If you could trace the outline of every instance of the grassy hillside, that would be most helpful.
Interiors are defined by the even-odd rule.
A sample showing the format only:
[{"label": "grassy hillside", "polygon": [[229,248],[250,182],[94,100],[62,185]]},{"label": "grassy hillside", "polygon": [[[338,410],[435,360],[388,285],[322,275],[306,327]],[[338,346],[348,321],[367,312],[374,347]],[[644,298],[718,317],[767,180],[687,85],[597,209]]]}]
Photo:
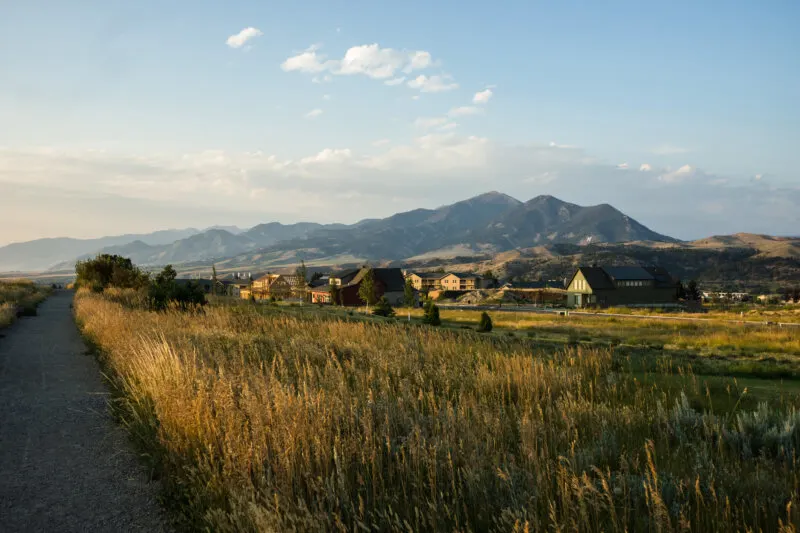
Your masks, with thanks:
[{"label": "grassy hillside", "polygon": [[18,315],[22,315],[26,316],[35,315],[38,304],[46,298],[48,290],[42,286],[38,286],[27,280],[0,280],[0,328],[10,325]]},{"label": "grassy hillside", "polygon": [[[456,329],[440,329],[301,308],[239,305],[209,308],[198,316],[148,312],[129,307],[123,294],[78,294],[75,312],[85,334],[102,349],[101,358],[120,395],[115,405],[131,433],[166,484],[171,504],[189,528],[222,531],[673,531],[793,530],[800,522],[795,500],[799,477],[800,420],[796,398],[781,396],[754,406],[746,389],[711,390],[701,387],[688,369],[664,368],[644,375],[627,370],[609,348],[561,345],[505,335],[481,335]],[[728,396],[729,402],[717,402],[716,394]]]}]

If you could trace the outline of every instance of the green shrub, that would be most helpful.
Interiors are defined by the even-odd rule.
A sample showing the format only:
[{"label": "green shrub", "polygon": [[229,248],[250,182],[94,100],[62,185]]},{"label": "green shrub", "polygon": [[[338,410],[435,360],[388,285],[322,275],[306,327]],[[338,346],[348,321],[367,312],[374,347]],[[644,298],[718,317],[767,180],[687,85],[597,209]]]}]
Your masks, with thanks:
[{"label": "green shrub", "polygon": [[478,326],[477,331],[480,332],[491,332],[493,328],[492,320],[488,314],[484,311],[481,315]]},{"label": "green shrub", "polygon": [[372,311],[373,315],[385,317],[391,317],[395,315],[395,311],[392,307],[384,295],[376,304]]}]

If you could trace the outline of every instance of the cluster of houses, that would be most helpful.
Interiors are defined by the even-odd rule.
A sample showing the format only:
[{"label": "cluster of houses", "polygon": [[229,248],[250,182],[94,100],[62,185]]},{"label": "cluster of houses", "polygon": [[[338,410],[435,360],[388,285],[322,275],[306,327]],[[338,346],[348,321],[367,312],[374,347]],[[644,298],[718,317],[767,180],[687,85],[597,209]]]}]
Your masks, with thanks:
[{"label": "cluster of houses", "polygon": [[[405,300],[405,289],[407,281],[413,287],[417,303],[421,293],[434,298],[441,294],[468,293],[485,289],[513,290],[517,292],[547,290],[550,297],[548,303],[570,307],[659,306],[678,305],[678,281],[661,267],[621,266],[593,266],[579,266],[573,275],[564,282],[508,282],[500,284],[495,279],[467,273],[439,272],[405,272],[399,268],[377,268],[367,266],[345,270],[315,277],[310,283],[296,275],[266,273],[258,276],[234,274],[217,282],[216,294],[256,300],[303,300],[318,304],[335,304],[347,306],[364,305],[359,291],[363,281],[370,272],[376,298],[385,297],[391,305],[401,305]],[[206,292],[212,292],[213,280],[197,280]],[[530,301],[543,302],[541,298],[530,298]]]}]

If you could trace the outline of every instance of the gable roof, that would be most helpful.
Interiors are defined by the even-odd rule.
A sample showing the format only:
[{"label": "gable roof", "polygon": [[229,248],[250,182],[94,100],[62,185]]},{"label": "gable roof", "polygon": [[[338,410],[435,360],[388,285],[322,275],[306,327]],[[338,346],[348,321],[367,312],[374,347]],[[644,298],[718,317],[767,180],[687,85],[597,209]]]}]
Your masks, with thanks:
[{"label": "gable roof", "polygon": [[642,267],[636,266],[611,266],[609,267],[602,267],[606,274],[614,280],[653,280],[654,278],[652,274]]},{"label": "gable roof", "polygon": [[345,286],[354,286],[359,284],[367,273],[367,272],[372,271],[374,279],[381,282],[385,287],[385,292],[402,292],[405,287],[405,279],[400,268],[373,268],[365,267],[358,271],[357,275]]},{"label": "gable roof", "polygon": [[676,285],[676,281],[665,268],[656,266],[648,267],[629,266],[615,267],[580,266],[572,277],[567,285],[569,286],[577,273],[581,272],[592,290],[615,289],[615,281],[638,280],[653,281],[656,288],[671,288]]},{"label": "gable roof", "polygon": [[415,275],[423,279],[440,279],[448,275],[448,273],[436,272],[409,272],[408,276]]},{"label": "gable roof", "polygon": [[614,289],[614,286],[613,282],[602,267],[592,266],[588,267],[583,266],[578,268],[578,269],[573,277],[580,271],[589,285],[593,290],[604,289]]}]

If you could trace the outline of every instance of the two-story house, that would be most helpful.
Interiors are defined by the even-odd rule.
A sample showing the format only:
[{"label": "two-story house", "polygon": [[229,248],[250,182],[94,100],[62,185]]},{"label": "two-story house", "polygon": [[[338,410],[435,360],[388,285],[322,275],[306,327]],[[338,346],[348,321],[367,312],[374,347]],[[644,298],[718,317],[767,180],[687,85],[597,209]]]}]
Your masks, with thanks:
[{"label": "two-story house", "polygon": [[648,267],[630,266],[614,267],[580,266],[567,284],[567,305],[574,307],[596,306],[601,307],[637,305],[641,306],[671,304],[677,303],[677,282],[663,267]]}]

